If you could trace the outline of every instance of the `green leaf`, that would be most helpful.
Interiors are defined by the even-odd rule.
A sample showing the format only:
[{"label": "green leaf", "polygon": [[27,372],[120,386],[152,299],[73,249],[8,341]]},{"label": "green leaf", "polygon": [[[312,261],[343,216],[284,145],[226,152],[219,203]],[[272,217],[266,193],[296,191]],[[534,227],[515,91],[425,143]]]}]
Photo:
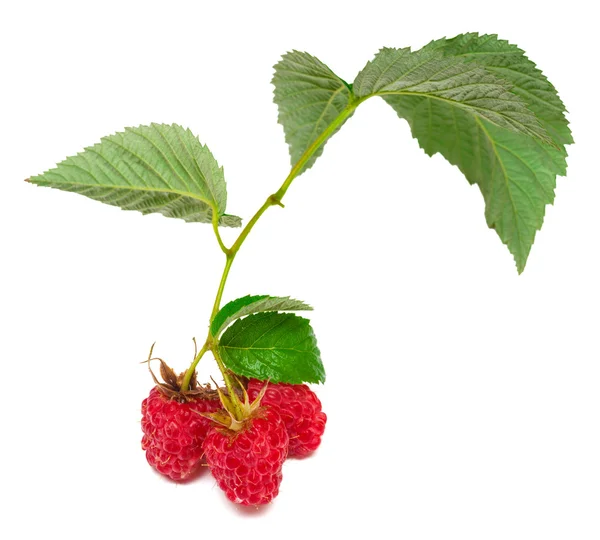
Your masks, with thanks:
[{"label": "green leaf", "polygon": [[276,311],[289,311],[312,310],[312,308],[303,302],[286,297],[274,297],[266,295],[248,296],[250,295],[231,301],[221,308],[213,320],[211,326],[211,335],[217,337],[235,320],[254,313]]},{"label": "green leaf", "polygon": [[[278,121],[284,128],[286,142],[289,146],[292,166],[296,165],[302,156],[317,140],[343,111],[350,106],[352,94],[349,85],[336,75],[324,64],[316,58],[305,52],[292,51],[285,54],[280,62],[274,66],[275,72],[272,81],[275,87],[274,100],[279,109]],[[311,167],[323,151],[323,143],[302,168],[301,172]],[[330,135],[336,133],[341,128],[342,122]]]},{"label": "green leaf", "polygon": [[394,99],[398,97],[424,97],[431,101],[442,103],[510,130],[526,134],[552,144],[552,140],[543,128],[533,112],[528,109],[524,101],[510,91],[511,85],[506,81],[493,75],[477,64],[455,57],[445,57],[442,51],[427,47],[413,53],[408,49],[396,49],[384,48],[376,56],[358,75],[353,86],[354,93],[360,98],[376,95]]},{"label": "green leaf", "polygon": [[[464,51],[456,42],[446,50],[443,42],[434,42],[420,51],[412,52],[408,49],[383,49],[359,75],[354,84],[355,91],[359,96],[380,95],[403,118],[409,122],[413,135],[429,156],[439,152],[451,163],[458,166],[470,183],[478,184],[486,203],[485,215],[488,226],[495,229],[514,257],[519,272],[523,271],[537,230],[542,226],[546,205],[553,201],[556,175],[565,173],[563,141],[555,135],[557,123],[548,123],[549,113],[542,112],[538,118],[529,104],[535,98],[517,94],[516,81],[525,88],[524,81],[505,80],[493,66],[502,61],[475,48],[469,55],[463,57]],[[522,61],[522,69],[532,69],[526,58]],[[457,56],[451,56],[452,50],[463,51]],[[487,58],[480,64],[479,56]]]},{"label": "green leaf", "polygon": [[218,213],[220,225],[234,227],[242,225],[240,218],[225,214],[227,194],[223,171],[207,148],[189,130],[176,125],[153,124],[134,128],[126,128],[124,132],[105,137],[97,144],[74,156],[68,158],[49,171],[29,179],[31,183],[81,194],[96,200],[127,210],[136,210],[144,214],[157,213],[191,222],[211,223],[213,210]]},{"label": "green leaf", "polygon": [[220,341],[219,352],[226,367],[238,375],[270,381],[275,383],[282,382],[294,384],[324,382],[325,374],[314,334],[308,320],[292,314],[267,312],[250,315],[237,321],[225,331]]},{"label": "green leaf", "polygon": [[[435,48],[442,51],[445,56],[460,57],[468,61],[475,62],[491,73],[511,83],[511,92],[519,96],[536,116],[546,131],[559,147],[574,143],[565,114],[566,109],[555,88],[520,48],[504,40],[500,40],[496,35],[479,35],[475,33],[469,33],[450,39],[443,39],[432,42],[425,48]],[[564,158],[566,152],[559,152],[562,159],[561,167],[566,170]]]}]

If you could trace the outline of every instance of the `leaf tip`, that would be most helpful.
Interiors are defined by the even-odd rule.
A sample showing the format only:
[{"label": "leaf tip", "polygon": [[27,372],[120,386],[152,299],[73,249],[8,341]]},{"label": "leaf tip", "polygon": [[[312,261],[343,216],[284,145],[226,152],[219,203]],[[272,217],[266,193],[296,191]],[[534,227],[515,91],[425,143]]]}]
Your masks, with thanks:
[{"label": "leaf tip", "polygon": [[321,376],[316,380],[316,384],[321,384],[321,385],[325,384],[326,378],[326,376],[324,372],[323,372],[322,376]]}]

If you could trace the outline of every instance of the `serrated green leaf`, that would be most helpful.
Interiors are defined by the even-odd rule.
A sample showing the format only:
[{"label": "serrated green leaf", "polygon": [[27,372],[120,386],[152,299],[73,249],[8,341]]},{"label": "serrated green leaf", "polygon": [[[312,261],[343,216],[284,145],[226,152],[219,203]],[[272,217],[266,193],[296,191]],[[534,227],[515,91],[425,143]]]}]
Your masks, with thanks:
[{"label": "serrated green leaf", "polygon": [[[434,48],[442,51],[445,56],[459,57],[478,64],[491,73],[511,83],[511,92],[521,97],[557,145],[562,148],[568,144],[572,144],[573,140],[568,121],[565,116],[566,109],[555,88],[533,62],[529,60],[522,49],[504,40],[498,39],[497,35],[480,35],[476,33],[470,33],[457,36],[451,39],[443,39],[432,42],[425,48]],[[561,152],[562,161],[560,165],[564,171],[566,166],[564,160],[565,152]]]},{"label": "serrated green leaf", "polygon": [[507,129],[532,136],[550,144],[554,143],[536,117],[527,107],[524,101],[510,91],[511,85],[506,81],[493,75],[477,64],[461,58],[444,56],[442,51],[427,47],[418,51],[413,52],[408,49],[396,49],[384,48],[376,56],[358,75],[352,88],[357,97],[362,98],[373,95],[381,96],[385,98],[394,96],[413,97],[425,97],[429,100],[444,103]]},{"label": "serrated green leaf", "polygon": [[74,156],[68,158],[49,171],[29,179],[31,183],[81,194],[93,199],[127,210],[136,210],[144,214],[157,213],[191,222],[211,223],[213,208],[218,212],[220,225],[234,227],[242,225],[240,218],[225,214],[227,194],[223,171],[207,148],[189,130],[177,125],[152,124],[128,129],[123,132],[105,137],[97,144]]},{"label": "serrated green leaf", "polygon": [[537,231],[542,225],[546,204],[553,202],[556,173],[555,164],[550,154],[548,145],[541,145],[528,136],[500,128],[491,123],[445,104],[420,97],[411,98],[402,96],[385,98],[398,114],[409,122],[413,135],[429,156],[439,152],[451,163],[458,166],[469,181],[478,185],[486,203],[485,215],[488,226],[495,229],[514,257],[519,273],[523,270]]},{"label": "serrated green leaf", "polygon": [[266,295],[261,295],[251,296],[249,295],[230,302],[223,306],[214,318],[211,325],[211,334],[217,338],[233,321],[251,314],[272,311],[291,311],[312,310],[312,307],[298,300],[291,299],[290,297],[274,297]]},{"label": "serrated green leaf", "polygon": [[[535,98],[531,87],[521,80],[506,80],[500,77],[504,72],[494,68],[507,63],[498,57],[498,50],[508,47],[505,42],[487,43],[495,54],[487,54],[485,40],[462,39],[460,35],[456,42],[434,42],[420,51],[383,49],[356,79],[353,87],[358,96],[380,95],[400,116],[409,122],[413,135],[429,156],[439,152],[452,164],[457,165],[470,182],[478,184],[486,203],[486,222],[495,230],[514,256],[519,272],[523,270],[537,231],[542,225],[546,205],[553,201],[556,175],[565,171],[563,143],[565,139],[564,125],[552,114],[544,112],[537,116],[530,104]],[[534,73],[529,61],[509,47],[509,54],[520,68],[530,77],[537,77],[545,90],[551,87],[539,72]],[[518,84],[523,90],[518,93]],[[538,103],[538,108],[547,109]]]},{"label": "serrated green leaf", "polygon": [[237,321],[224,332],[219,345],[219,352],[226,367],[238,375],[265,380],[295,384],[324,382],[325,374],[315,336],[308,320],[292,314],[269,312],[250,315]]},{"label": "serrated green leaf", "polygon": [[[274,100],[278,107],[278,121],[284,128],[286,142],[289,146],[292,166],[296,165],[300,158],[315,142],[350,103],[352,95],[349,86],[318,59],[305,52],[293,51],[284,55],[279,63],[274,66],[275,71],[272,81],[275,87]],[[311,167],[323,151],[323,143],[303,167],[301,172]],[[330,136],[339,131],[340,125],[332,132]]]}]

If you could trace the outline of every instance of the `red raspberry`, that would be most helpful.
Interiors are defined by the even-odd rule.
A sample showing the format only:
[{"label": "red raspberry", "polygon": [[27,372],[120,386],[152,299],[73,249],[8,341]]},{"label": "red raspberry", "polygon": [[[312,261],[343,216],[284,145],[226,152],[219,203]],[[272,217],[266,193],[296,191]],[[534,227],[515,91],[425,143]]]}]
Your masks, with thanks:
[{"label": "red raspberry", "polygon": [[278,413],[274,410],[265,408],[257,410],[257,415],[247,420],[239,432],[220,426],[215,426],[209,432],[203,444],[206,460],[220,488],[224,490],[228,498],[233,502],[245,505],[257,505],[269,503],[278,493],[282,477],[282,466],[287,455],[289,438],[284,425]]},{"label": "red raspberry", "polygon": [[166,396],[154,387],[147,398],[142,401],[142,419],[141,424],[144,435],[142,439],[142,447],[146,452],[148,463],[158,471],[174,480],[183,480],[196,470],[202,459],[202,444],[211,425],[211,421],[193,411],[206,412],[215,412],[221,408],[221,404],[218,398],[212,399],[196,398],[186,402],[180,402]]},{"label": "red raspberry", "polygon": [[[322,404],[314,392],[306,384],[289,384],[281,383],[277,384],[269,383],[265,394],[261,401],[262,405],[276,409],[284,422],[290,438],[289,447],[289,457],[304,457],[317,449],[320,444],[325,427],[327,416],[322,410]],[[249,398],[254,400],[266,382],[250,379],[248,386]]]}]

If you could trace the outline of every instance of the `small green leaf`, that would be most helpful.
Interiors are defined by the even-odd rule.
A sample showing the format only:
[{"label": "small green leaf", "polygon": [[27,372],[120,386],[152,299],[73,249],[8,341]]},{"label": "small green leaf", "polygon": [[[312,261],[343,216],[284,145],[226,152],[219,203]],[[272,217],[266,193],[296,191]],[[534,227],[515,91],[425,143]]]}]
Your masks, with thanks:
[{"label": "small green leaf", "polygon": [[248,295],[229,302],[218,311],[211,324],[210,329],[212,335],[218,337],[223,330],[237,317],[234,315],[248,306],[269,297],[267,295]]},{"label": "small green leaf", "polygon": [[225,214],[227,194],[223,171],[207,148],[189,130],[177,125],[152,124],[128,129],[123,132],[105,137],[97,144],[74,156],[68,158],[49,171],[29,179],[31,183],[81,194],[93,199],[127,210],[137,210],[143,214],[160,213],[168,217],[179,218],[189,222],[211,223],[213,210],[218,213],[220,226],[238,227],[242,224],[240,218]]},{"label": "small green leaf", "polygon": [[[305,52],[293,51],[285,54],[279,63],[274,66],[275,72],[272,81],[275,87],[274,100],[279,109],[278,121],[284,126],[285,138],[289,146],[292,167],[350,103],[352,94],[349,86],[318,59]],[[323,151],[324,143],[314,153],[304,166],[301,172],[311,167]],[[339,130],[340,125],[330,136]]]},{"label": "small green leaf", "polygon": [[219,352],[226,367],[238,375],[263,380],[269,380],[275,383],[282,382],[294,384],[324,382],[325,374],[315,336],[308,320],[292,314],[269,312],[250,315],[237,321],[225,331],[220,341]]},{"label": "small green leaf", "polygon": [[226,304],[217,314],[213,320],[211,326],[211,335],[217,337],[235,320],[254,313],[274,311],[289,311],[312,310],[312,308],[303,302],[286,297],[274,297],[266,295],[258,295],[256,296],[246,296],[232,301]]}]

